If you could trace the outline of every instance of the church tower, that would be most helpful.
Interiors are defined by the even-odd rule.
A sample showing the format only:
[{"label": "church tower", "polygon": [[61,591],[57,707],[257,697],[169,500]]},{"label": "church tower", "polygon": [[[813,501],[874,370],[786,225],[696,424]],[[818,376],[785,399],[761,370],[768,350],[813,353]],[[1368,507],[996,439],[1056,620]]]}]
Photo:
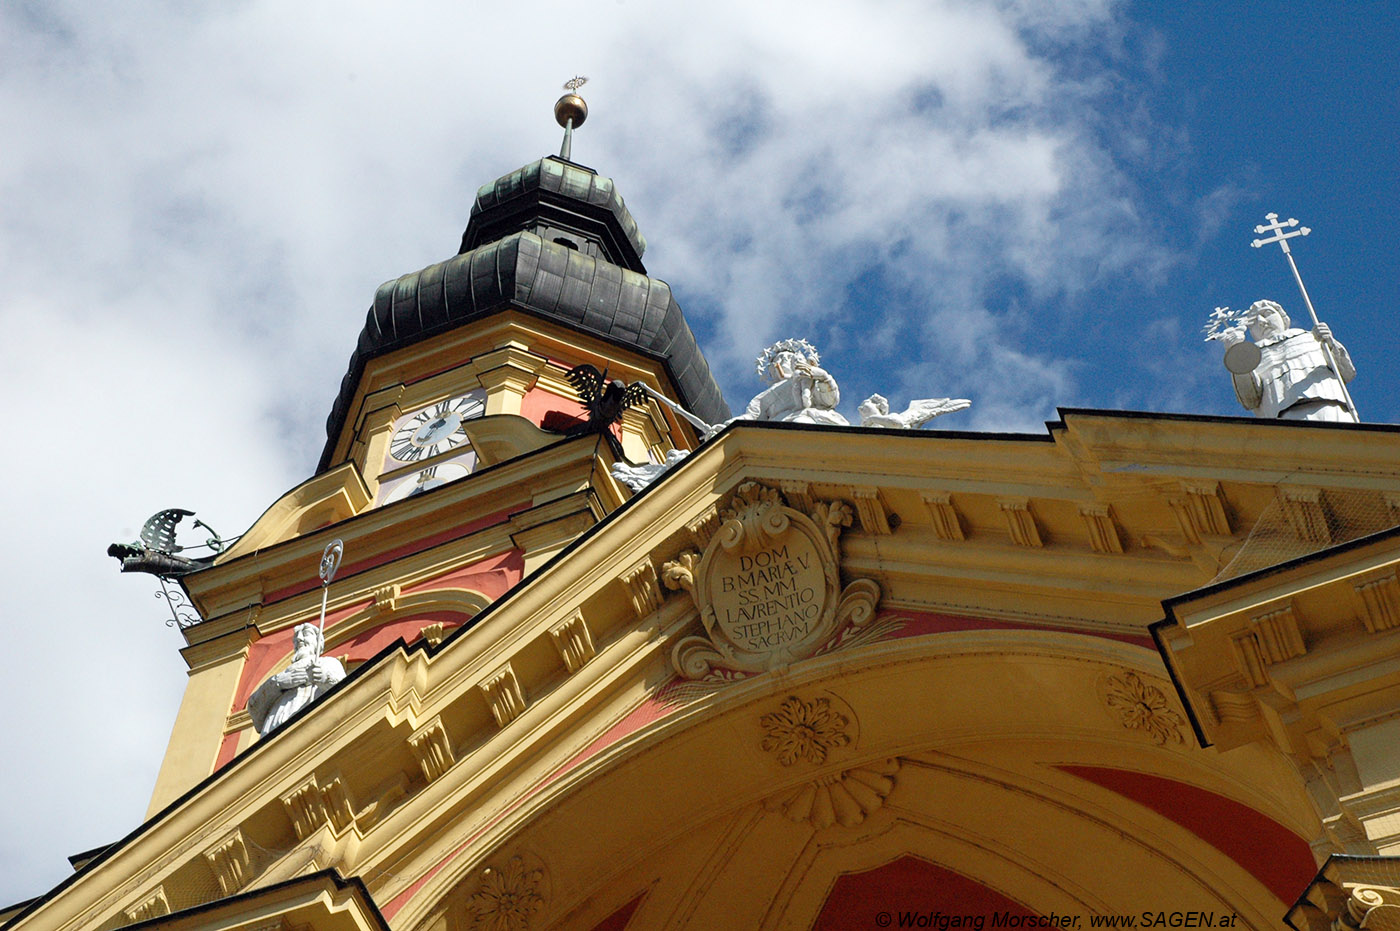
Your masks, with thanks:
[{"label": "church tower", "polygon": [[[332,407],[317,473],[276,500],[234,545],[179,578],[201,618],[184,629],[189,680],[145,822],[115,844],[76,859],[77,872],[49,893],[0,915],[6,931],[407,931],[1091,927],[1089,916],[1115,916],[1116,927],[1235,927],[1360,928],[1370,910],[1399,904],[1400,671],[1400,430],[1387,426],[1066,409],[1045,435],[992,434],[767,418],[729,420],[729,410],[668,285],[646,274],[643,237],[612,182],[571,160],[570,139],[587,110],[574,92],[557,105],[565,148],[480,188],[457,255],[379,288]],[[791,338],[764,353],[788,389],[812,376],[813,347]],[[650,463],[646,482],[615,478]]]},{"label": "church tower", "polygon": [[[567,375],[576,366],[593,366],[610,381],[644,384],[712,423],[727,419],[728,408],[669,285],[645,274],[645,239],[612,180],[566,158],[549,155],[480,188],[456,256],[381,285],[375,296],[327,421],[327,440],[315,475],[283,496],[210,568],[183,579],[204,621],[189,631],[190,684],[149,809],[152,815],[252,744],[257,734],[245,708],[255,687],[292,657],[292,628],[314,617],[321,589],[313,571],[317,555],[330,539],[342,539],[345,553],[325,623],[325,652],[350,672],[398,640],[436,645],[618,506],[623,494],[608,473],[618,454],[636,463],[661,462],[670,450],[690,450],[698,441],[695,427],[655,400],[629,406],[610,429],[617,444],[565,436],[587,413]],[[587,106],[572,92],[558,106],[570,136]]]}]

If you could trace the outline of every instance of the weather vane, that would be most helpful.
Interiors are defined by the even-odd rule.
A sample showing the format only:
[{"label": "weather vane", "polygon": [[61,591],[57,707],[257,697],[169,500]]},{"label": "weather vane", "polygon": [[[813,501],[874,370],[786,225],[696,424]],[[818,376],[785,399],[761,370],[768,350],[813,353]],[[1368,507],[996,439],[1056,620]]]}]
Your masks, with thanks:
[{"label": "weather vane", "polygon": [[[121,572],[138,572],[156,576],[161,588],[154,596],[166,602],[173,617],[165,625],[184,629],[202,620],[179,586],[172,589],[168,583],[190,573],[209,566],[233,541],[224,539],[210,526],[196,518],[192,527],[205,529],[211,535],[201,544],[182,546],[177,543],[177,527],[184,518],[193,516],[195,512],[181,508],[169,508],[156,512],[142,526],[139,540],[129,543],[115,543],[108,547],[107,554],[121,561]],[[209,550],[206,555],[194,558],[183,553],[202,549]]]},{"label": "weather vane", "polygon": [[343,542],[338,538],[331,541],[323,551],[319,567],[319,575],[323,588],[320,616],[319,628],[323,634],[327,605],[328,589],[342,560],[343,552]]},{"label": "weather vane", "polygon": [[568,92],[555,103],[554,112],[557,122],[565,131],[559,157],[566,160],[571,160],[571,143],[574,128],[583,124],[587,116],[588,110],[586,103],[576,92],[589,80],[586,76],[576,75],[562,86]]}]

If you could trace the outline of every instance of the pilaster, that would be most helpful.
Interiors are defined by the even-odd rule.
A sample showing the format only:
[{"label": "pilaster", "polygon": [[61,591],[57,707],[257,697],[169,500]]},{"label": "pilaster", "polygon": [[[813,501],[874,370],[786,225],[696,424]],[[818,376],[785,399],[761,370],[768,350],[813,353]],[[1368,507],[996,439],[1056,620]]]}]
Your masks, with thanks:
[{"label": "pilaster", "polygon": [[524,396],[536,383],[542,370],[548,363],[546,359],[529,351],[524,344],[513,341],[508,345],[476,357],[473,361],[480,383],[487,391],[486,414],[520,414]]}]

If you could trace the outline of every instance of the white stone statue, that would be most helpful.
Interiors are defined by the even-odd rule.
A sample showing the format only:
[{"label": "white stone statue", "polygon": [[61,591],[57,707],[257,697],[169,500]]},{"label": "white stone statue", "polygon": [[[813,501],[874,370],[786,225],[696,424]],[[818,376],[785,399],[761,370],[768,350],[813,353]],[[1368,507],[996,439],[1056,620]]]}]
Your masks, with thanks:
[{"label": "white stone statue", "polygon": [[672,449],[667,452],[662,463],[647,463],[635,466],[624,462],[615,463],[612,469],[613,478],[626,485],[635,493],[640,492],[664,473],[688,456],[689,451]]},{"label": "white stone statue", "polygon": [[887,399],[878,394],[873,394],[858,406],[861,419],[861,426],[900,429],[917,429],[936,416],[968,408],[971,402],[967,399],[945,398],[912,400],[905,411],[892,413]]},{"label": "white stone statue", "polygon": [[[756,361],[757,373],[771,386],[752,399],[745,411],[726,423],[742,420],[790,422],[850,426],[850,422],[835,409],[840,397],[837,381],[820,366],[818,351],[806,339],[784,339],[766,348]],[[970,400],[954,398],[916,399],[903,412],[891,412],[887,399],[875,393],[860,404],[861,426],[902,429],[917,429],[934,417],[970,407]],[[672,449],[663,462],[638,465],[618,461],[612,468],[612,477],[638,493],[687,456],[689,452]],[[697,427],[703,440],[708,440],[724,426],[708,424],[645,384],[637,381],[638,386]]]},{"label": "white stone statue", "polygon": [[[1227,367],[1231,368],[1235,393],[1240,403],[1258,417],[1317,421],[1356,422],[1342,385],[1355,377],[1356,371],[1344,346],[1334,338],[1328,326],[1320,322],[1310,331],[1292,328],[1289,316],[1277,302],[1262,300],[1254,303],[1241,318],[1259,351],[1259,360],[1252,370],[1239,371],[1244,365],[1232,364],[1231,350],[1244,342],[1243,326],[1226,329],[1216,336],[1227,348]],[[1329,348],[1337,368],[1329,367],[1323,345]],[[1253,356],[1236,351],[1235,358]]]},{"label": "white stone statue", "polygon": [[286,669],[263,682],[250,696],[247,706],[250,717],[260,735],[265,736],[283,724],[295,713],[318,698],[346,676],[339,660],[321,656],[325,646],[323,634],[314,623],[303,623],[294,629],[294,655]]},{"label": "white stone statue", "polygon": [[752,399],[745,411],[733,420],[775,421],[838,425],[850,425],[845,417],[835,410],[840,398],[838,385],[833,377],[818,365],[820,355],[806,339],[784,339],[766,348],[756,361],[757,373],[771,386]]}]

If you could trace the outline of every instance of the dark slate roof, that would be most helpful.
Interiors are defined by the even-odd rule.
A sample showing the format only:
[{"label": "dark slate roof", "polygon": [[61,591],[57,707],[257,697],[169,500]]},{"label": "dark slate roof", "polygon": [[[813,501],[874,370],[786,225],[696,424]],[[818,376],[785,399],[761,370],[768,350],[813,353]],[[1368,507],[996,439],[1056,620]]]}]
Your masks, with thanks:
[{"label": "dark slate roof", "polygon": [[681,394],[680,402],[700,417],[714,424],[730,417],[729,409],[668,284],[526,232],[519,232],[380,285],[327,423],[328,439],[318,471],[329,469],[332,451],[367,360],[512,306],[663,358]]},{"label": "dark slate roof", "polygon": [[[605,209],[615,218],[623,234],[639,258],[646,250],[646,241],[611,179],[600,176],[588,168],[551,156],[527,165],[479,188],[471,213],[468,236],[481,218],[535,191],[551,192],[573,201]],[[464,240],[464,251],[477,245]]]}]

